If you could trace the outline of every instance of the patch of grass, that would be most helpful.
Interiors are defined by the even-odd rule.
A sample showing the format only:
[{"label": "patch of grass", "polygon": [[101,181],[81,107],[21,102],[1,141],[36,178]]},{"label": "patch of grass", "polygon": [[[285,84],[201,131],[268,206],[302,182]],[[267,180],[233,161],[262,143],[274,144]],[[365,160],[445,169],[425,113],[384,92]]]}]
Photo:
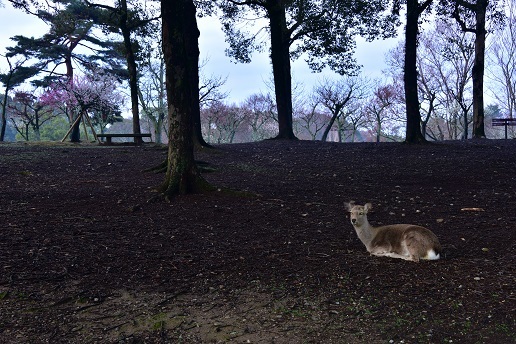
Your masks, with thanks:
[{"label": "patch of grass", "polygon": [[165,329],[167,324],[168,314],[166,313],[161,312],[156,314],[152,316],[149,320],[151,327],[152,330],[157,331],[161,331]]},{"label": "patch of grass", "polygon": [[28,295],[23,292],[19,292],[17,293],[16,294],[16,298],[20,299],[21,300],[26,300],[28,299]]},{"label": "patch of grass", "polygon": [[454,300],[453,302],[452,300],[451,306],[454,310],[458,310],[459,308],[463,306],[461,302]]},{"label": "patch of grass", "polygon": [[163,320],[159,320],[153,324],[152,329],[156,331],[160,331],[164,329],[165,327],[166,322]]},{"label": "patch of grass", "polygon": [[80,297],[77,299],[77,303],[82,304],[86,303],[88,302],[88,298],[86,297]]},{"label": "patch of grass", "polygon": [[25,177],[29,177],[33,175],[32,172],[28,171],[22,171],[18,172],[18,174]]},{"label": "patch of grass", "polygon": [[470,332],[471,328],[472,330],[473,325],[471,321],[469,320],[468,320],[463,323],[464,332],[466,333]]},{"label": "patch of grass", "polygon": [[394,319],[394,327],[398,328],[402,328],[408,326],[406,325],[410,323],[411,322],[405,319],[400,316],[396,316]]},{"label": "patch of grass", "polygon": [[495,327],[496,331],[504,334],[509,335],[511,334],[511,329],[509,325],[504,323],[500,323],[502,324],[496,324]]},{"label": "patch of grass", "polygon": [[276,310],[276,312],[281,314],[288,315],[294,317],[300,317],[305,318],[309,316],[306,312],[300,309],[296,308],[291,308],[281,307]]}]

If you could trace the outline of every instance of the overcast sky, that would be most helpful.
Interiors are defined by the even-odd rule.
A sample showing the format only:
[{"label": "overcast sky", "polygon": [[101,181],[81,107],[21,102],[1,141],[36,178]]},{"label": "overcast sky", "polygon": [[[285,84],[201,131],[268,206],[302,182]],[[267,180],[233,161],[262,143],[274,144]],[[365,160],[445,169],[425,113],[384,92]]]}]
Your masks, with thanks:
[{"label": "overcast sky", "polygon": [[[268,91],[266,84],[271,80],[271,66],[267,53],[254,53],[251,64],[232,63],[224,52],[227,47],[223,33],[216,18],[201,18],[199,22],[201,59],[209,59],[203,70],[204,75],[212,75],[227,78],[224,90],[229,96],[228,101],[239,103],[249,96],[255,93]],[[15,35],[39,37],[46,33],[48,28],[42,21],[35,17],[15,9],[7,2],[4,7],[0,9],[0,54],[5,53],[5,47],[14,44],[9,38]],[[356,57],[359,63],[364,66],[363,70],[364,74],[373,78],[378,78],[382,76],[381,72],[385,67],[385,53],[396,45],[396,39],[385,41],[376,41],[371,43],[359,42]],[[293,79],[294,83],[302,84],[306,92],[310,92],[313,87],[322,76],[316,73],[312,73],[302,57],[293,63],[292,68]],[[5,70],[5,58],[0,59],[0,69]],[[324,75],[339,77],[330,71],[326,71]]]}]

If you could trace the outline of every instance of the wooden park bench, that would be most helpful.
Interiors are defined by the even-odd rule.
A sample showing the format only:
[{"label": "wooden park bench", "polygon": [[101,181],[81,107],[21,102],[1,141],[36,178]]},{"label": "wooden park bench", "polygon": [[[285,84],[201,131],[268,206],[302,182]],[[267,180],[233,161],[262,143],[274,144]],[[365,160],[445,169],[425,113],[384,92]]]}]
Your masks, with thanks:
[{"label": "wooden park bench", "polygon": [[516,118],[493,118],[492,121],[492,126],[504,126],[505,128],[505,139],[509,138],[508,137],[508,126],[516,126]]},{"label": "wooden park bench", "polygon": [[132,134],[129,133],[125,134],[121,134],[109,133],[107,134],[97,134],[98,139],[99,138],[105,138],[107,144],[112,144],[112,138],[120,138],[124,137],[136,139],[137,138],[141,138],[143,139],[144,137],[151,138],[151,134],[150,133]]}]

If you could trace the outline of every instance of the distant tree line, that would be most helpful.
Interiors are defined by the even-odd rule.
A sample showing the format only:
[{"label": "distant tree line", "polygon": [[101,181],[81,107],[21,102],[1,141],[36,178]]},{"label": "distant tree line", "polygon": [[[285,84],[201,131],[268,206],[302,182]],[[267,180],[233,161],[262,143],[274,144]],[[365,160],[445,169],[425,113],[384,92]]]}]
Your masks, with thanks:
[{"label": "distant tree line", "polygon": [[[166,197],[206,187],[193,161],[194,145],[209,146],[208,142],[230,142],[236,139],[241,128],[246,127],[249,132],[247,139],[260,139],[267,136],[284,139],[311,138],[327,140],[334,135],[338,141],[363,139],[364,133],[374,134],[375,140],[398,139],[411,143],[419,143],[431,139],[486,137],[485,76],[490,77],[498,89],[495,93],[500,105],[488,107],[490,112],[512,117],[514,109],[514,31],[514,5],[500,0],[377,0],[373,1],[351,0],[168,0],[143,2],[134,0],[101,1],[71,0],[40,1],[36,0],[9,0],[14,6],[38,17],[49,25],[49,32],[38,38],[13,36],[16,45],[8,48],[4,57],[10,68],[0,75],[4,88],[0,136],[3,141],[9,110],[9,101],[15,102],[16,113],[31,113],[38,118],[61,112],[72,128],[71,141],[79,141],[81,119],[84,114],[96,118],[99,127],[117,118],[121,104],[116,87],[100,93],[112,95],[105,101],[93,93],[101,89],[102,78],[115,78],[111,86],[127,84],[129,92],[134,133],[141,132],[140,112],[149,120],[157,136],[164,132],[168,141],[167,175],[162,190]],[[215,77],[202,78],[200,72],[197,15],[214,15],[219,17],[227,37],[227,54],[236,61],[249,62],[254,50],[269,50],[272,68],[273,86],[270,94],[251,96],[241,105],[226,105],[221,87],[225,81]],[[371,40],[395,36],[400,23],[405,23],[403,46],[392,52],[388,81],[368,81],[359,76],[359,62],[354,59],[355,38],[359,36]],[[328,67],[342,77],[325,81],[298,101],[292,85],[291,60],[303,57],[315,72]],[[18,121],[19,129],[27,134],[29,126],[35,134],[44,121]],[[80,69],[92,92],[79,92]],[[266,18],[266,27],[252,28],[256,18]],[[486,50],[486,39],[491,35],[493,51]],[[29,81],[33,89],[20,89]],[[61,100],[57,102],[44,102],[44,98]],[[421,25],[430,21],[436,24],[432,27]],[[23,102],[32,104],[19,107]],[[486,71],[486,58],[490,62]]]}]

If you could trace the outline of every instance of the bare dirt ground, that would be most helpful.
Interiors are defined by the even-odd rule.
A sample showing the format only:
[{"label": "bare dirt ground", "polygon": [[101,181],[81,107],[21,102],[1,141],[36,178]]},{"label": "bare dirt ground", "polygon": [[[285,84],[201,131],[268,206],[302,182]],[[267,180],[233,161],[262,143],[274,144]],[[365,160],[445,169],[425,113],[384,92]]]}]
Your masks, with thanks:
[{"label": "bare dirt ground", "polygon": [[[372,144],[342,144],[272,141],[221,146],[197,153],[197,159],[208,164],[212,172],[203,175],[222,191],[176,198],[171,202],[146,202],[156,196],[154,189],[165,176],[142,171],[165,160],[164,148],[147,144],[140,147],[57,144],[0,144],[0,343],[453,343],[515,343],[516,140],[486,140],[413,146],[396,143]],[[348,222],[344,202],[372,202],[375,211],[368,216],[373,225],[402,222],[429,226],[438,236],[444,248],[444,258],[438,261],[417,263],[369,256]],[[244,193],[225,192],[225,188],[248,191]]]}]

